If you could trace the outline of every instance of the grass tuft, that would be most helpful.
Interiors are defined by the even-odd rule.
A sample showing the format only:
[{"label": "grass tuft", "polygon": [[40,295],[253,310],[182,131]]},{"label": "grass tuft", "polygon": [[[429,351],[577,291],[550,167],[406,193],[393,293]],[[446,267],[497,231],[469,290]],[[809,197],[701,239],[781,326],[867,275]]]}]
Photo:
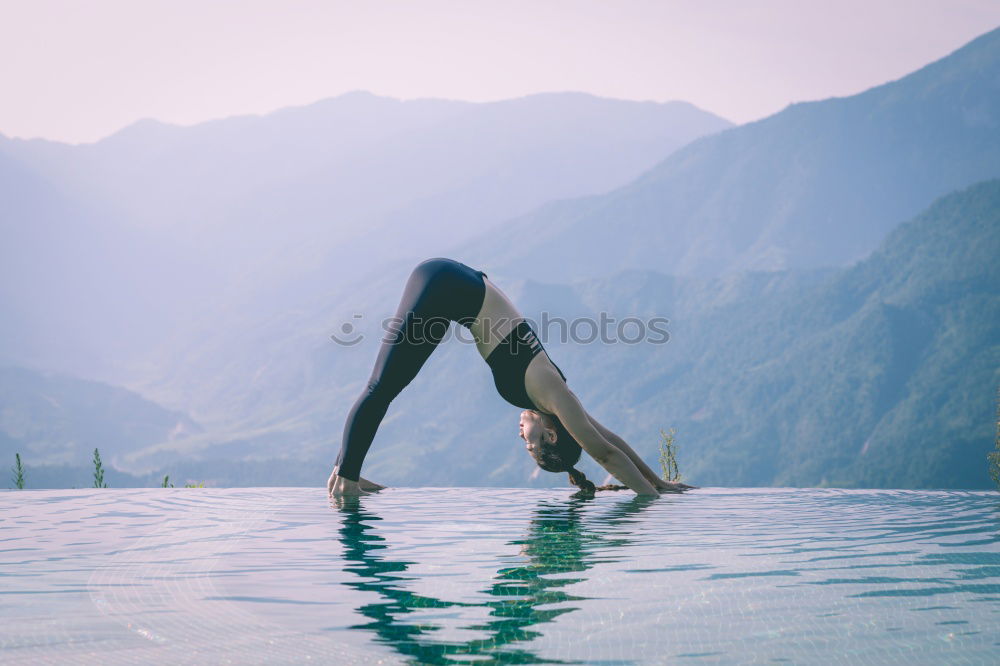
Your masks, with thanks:
[{"label": "grass tuft", "polygon": [[19,453],[16,453],[16,465],[10,469],[14,474],[12,481],[17,488],[18,489],[23,489],[25,484],[24,473],[24,468],[22,464],[21,458]]},{"label": "grass tuft", "polygon": [[661,440],[659,446],[660,455],[659,458],[662,470],[663,479],[670,482],[676,482],[681,480],[681,475],[679,472],[676,458],[675,429],[671,427],[669,431],[660,430]]},{"label": "grass tuft", "polygon": [[998,387],[997,394],[996,427],[996,450],[986,455],[989,463],[989,473],[992,480],[1000,491],[1000,387]]},{"label": "grass tuft", "polygon": [[98,449],[94,448],[93,460],[95,468],[94,475],[94,488],[106,488],[108,487],[104,480],[104,471]]}]

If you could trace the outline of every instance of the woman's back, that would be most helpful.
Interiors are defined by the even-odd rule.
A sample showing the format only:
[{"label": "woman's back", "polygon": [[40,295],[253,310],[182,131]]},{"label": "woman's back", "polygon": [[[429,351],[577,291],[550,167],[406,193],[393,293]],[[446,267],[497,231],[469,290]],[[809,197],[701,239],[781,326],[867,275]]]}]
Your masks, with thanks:
[{"label": "woman's back", "polygon": [[486,288],[482,306],[475,321],[470,326],[470,330],[476,342],[478,351],[485,360],[490,354],[496,347],[524,317],[519,312],[516,307],[505,294],[488,279],[484,277],[484,281]]}]

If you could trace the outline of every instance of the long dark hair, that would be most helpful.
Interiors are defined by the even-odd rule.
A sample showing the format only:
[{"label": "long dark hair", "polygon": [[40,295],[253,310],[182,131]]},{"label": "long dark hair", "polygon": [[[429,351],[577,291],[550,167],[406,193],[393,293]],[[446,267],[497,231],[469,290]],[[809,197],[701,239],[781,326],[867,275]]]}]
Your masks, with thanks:
[{"label": "long dark hair", "polygon": [[541,441],[531,454],[540,468],[550,472],[568,472],[570,484],[580,488],[579,495],[592,495],[599,490],[625,490],[627,486],[610,484],[597,487],[579,470],[574,467],[582,455],[582,447],[568,431],[555,415],[545,414],[553,423],[553,427],[556,433],[556,441],[552,443]]}]

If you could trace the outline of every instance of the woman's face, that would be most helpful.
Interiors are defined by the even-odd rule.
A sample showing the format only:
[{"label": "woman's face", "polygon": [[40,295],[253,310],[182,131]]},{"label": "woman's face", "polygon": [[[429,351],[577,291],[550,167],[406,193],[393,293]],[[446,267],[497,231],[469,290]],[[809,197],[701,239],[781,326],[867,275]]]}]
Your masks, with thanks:
[{"label": "woman's face", "polygon": [[535,451],[542,441],[550,443],[555,441],[555,431],[546,421],[544,416],[533,410],[525,410],[520,414],[519,423],[519,436],[526,442],[526,448],[530,451]]}]

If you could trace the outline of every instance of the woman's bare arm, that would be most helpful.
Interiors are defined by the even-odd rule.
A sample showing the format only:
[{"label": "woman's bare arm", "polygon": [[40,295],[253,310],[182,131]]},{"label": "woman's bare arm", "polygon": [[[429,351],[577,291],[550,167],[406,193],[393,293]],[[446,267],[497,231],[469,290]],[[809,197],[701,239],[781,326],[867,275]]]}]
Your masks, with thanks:
[{"label": "woman's bare arm", "polygon": [[682,492],[688,489],[695,489],[699,487],[675,481],[668,481],[656,475],[654,471],[645,464],[637,453],[620,437],[600,424],[593,416],[588,413],[588,417],[597,430],[610,442],[616,446],[626,454],[643,474],[658,490],[672,492]]},{"label": "woman's bare arm", "polygon": [[557,378],[561,386],[557,385],[544,392],[548,399],[544,406],[552,411],[559,419],[565,428],[598,463],[619,480],[639,495],[658,495],[658,490],[636,466],[627,454],[615,445],[609,442],[591,422],[575,394],[562,382],[561,378]]},{"label": "woman's bare arm", "polygon": [[621,450],[633,463],[646,478],[656,486],[657,481],[663,481],[622,438],[599,423],[591,414],[587,413],[587,416],[593,426],[612,444]]}]

